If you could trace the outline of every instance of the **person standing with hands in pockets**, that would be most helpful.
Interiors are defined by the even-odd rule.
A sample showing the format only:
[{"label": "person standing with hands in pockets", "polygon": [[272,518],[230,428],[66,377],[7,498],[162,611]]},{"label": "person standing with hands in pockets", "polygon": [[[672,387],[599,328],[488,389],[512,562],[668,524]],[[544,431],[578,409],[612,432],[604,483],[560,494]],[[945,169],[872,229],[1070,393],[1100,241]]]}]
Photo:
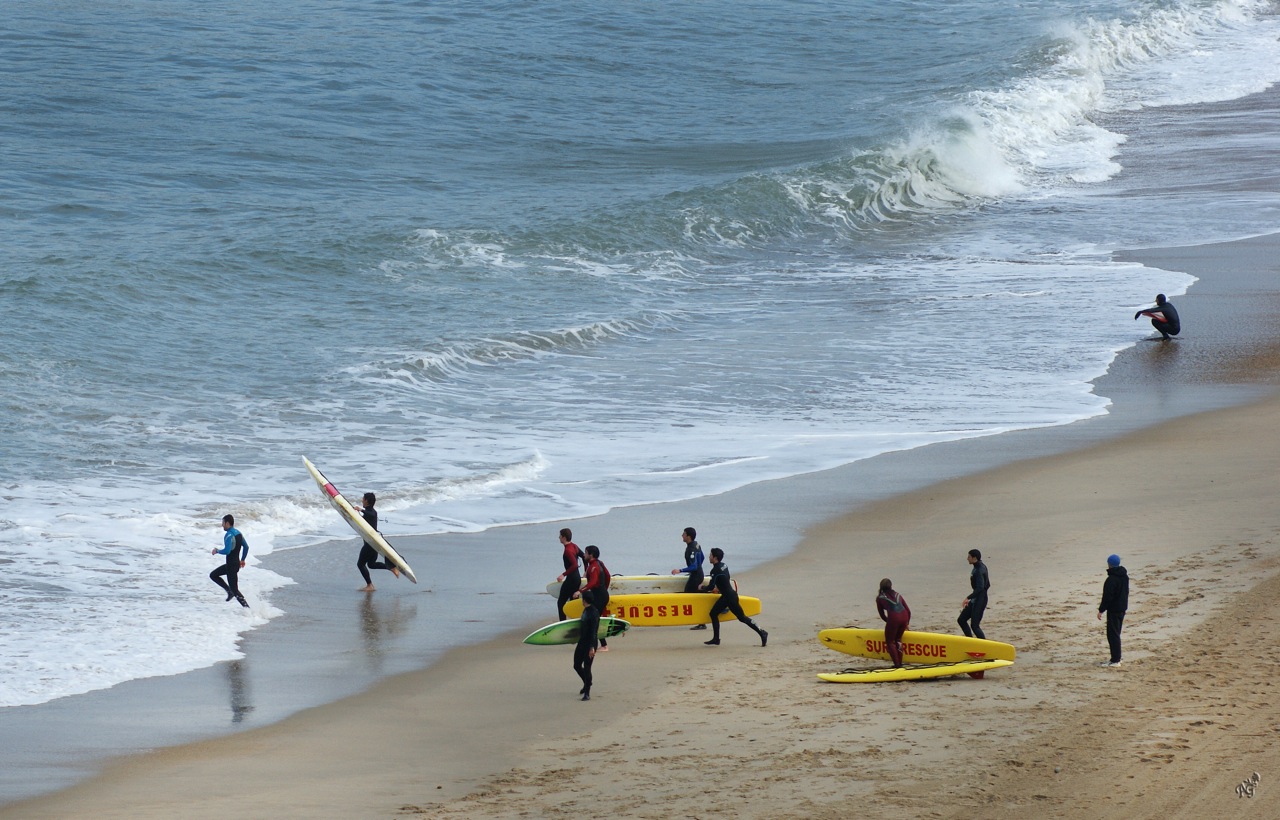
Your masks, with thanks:
[{"label": "person standing with hands in pockets", "polygon": [[1113,554],[1107,558],[1108,569],[1097,617],[1100,621],[1106,613],[1106,632],[1110,653],[1110,660],[1102,666],[1121,667],[1121,632],[1127,608],[1129,591],[1129,579],[1126,568],[1122,566],[1120,556]]},{"label": "person standing with hands in pockets", "polygon": [[[247,541],[238,529],[234,528],[234,516],[226,513],[221,521],[224,532],[224,545],[221,550],[214,548],[210,554],[221,554],[226,556],[224,565],[212,571],[209,577],[227,593],[226,601],[231,601],[233,597],[244,607],[249,607],[248,603],[238,589],[238,571],[245,566],[248,549]],[[223,581],[221,576],[226,576],[227,580]]]},{"label": "person standing with hands in pockets", "polygon": [[983,563],[980,549],[970,549],[967,560],[971,567],[970,581],[971,585],[971,594],[964,600],[958,620],[959,625],[966,636],[985,639],[985,635],[980,626],[988,601],[988,592],[990,584],[987,566]]}]

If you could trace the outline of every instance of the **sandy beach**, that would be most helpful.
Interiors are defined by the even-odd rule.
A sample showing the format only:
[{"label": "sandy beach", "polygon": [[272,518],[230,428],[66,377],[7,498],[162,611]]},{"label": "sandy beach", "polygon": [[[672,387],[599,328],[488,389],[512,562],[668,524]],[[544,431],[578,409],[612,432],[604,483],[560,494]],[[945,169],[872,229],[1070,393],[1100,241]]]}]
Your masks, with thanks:
[{"label": "sandy beach", "polygon": [[[0,817],[553,817],[602,814],[631,817],[1191,817],[1226,808],[1242,816],[1274,816],[1280,803],[1280,700],[1273,677],[1280,655],[1280,512],[1276,505],[1280,400],[1273,395],[1247,404],[1195,413],[1059,452],[982,469],[816,519],[794,554],[735,574],[743,591],[765,601],[760,623],[772,636],[764,649],[745,625],[726,623],[721,647],[703,646],[707,633],[676,629],[632,630],[596,660],[593,700],[580,703],[569,647],[524,647],[518,631],[451,653],[428,669],[391,677],[358,696],[307,710],[271,726],[113,761],[87,783],[0,809]],[[968,584],[965,553],[981,547],[993,579],[986,635],[1018,647],[1018,663],[985,677],[874,685],[827,685],[814,676],[857,663],[817,644],[818,628],[878,625],[873,602],[878,579],[889,576],[913,608],[912,629],[951,632]],[[1214,344],[1209,320],[1230,322],[1229,306],[1194,326],[1199,285],[1179,305],[1192,332],[1172,345],[1144,342],[1113,369],[1112,383],[1132,409],[1173,386],[1273,394],[1280,370],[1274,325],[1252,343]],[[1271,238],[1139,257],[1196,273],[1225,265],[1249,273],[1233,281],[1232,299],[1251,295],[1248,276],[1274,275],[1277,242]],[[1133,581],[1122,668],[1104,668],[1107,646],[1097,609],[1109,553],[1119,553]],[[803,505],[796,481],[764,489]],[[663,509],[633,513],[662,519]]]}]

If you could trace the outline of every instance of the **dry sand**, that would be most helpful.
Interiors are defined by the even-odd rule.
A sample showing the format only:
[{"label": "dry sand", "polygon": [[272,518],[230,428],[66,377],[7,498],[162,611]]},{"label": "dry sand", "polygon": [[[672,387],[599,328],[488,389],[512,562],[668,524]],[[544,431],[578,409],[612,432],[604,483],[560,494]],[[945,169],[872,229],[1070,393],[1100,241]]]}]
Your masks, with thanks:
[{"label": "dry sand", "polygon": [[[1087,450],[1019,463],[883,502],[815,528],[796,555],[741,576],[740,583],[767,605],[759,620],[774,636],[762,650],[744,625],[726,623],[722,647],[703,647],[704,631],[643,630],[621,638],[597,661],[595,698],[579,703],[568,648],[532,648],[508,638],[457,652],[433,668],[393,679],[361,697],[307,711],[276,726],[126,760],[86,784],[0,811],[12,817],[552,817],[585,814],[638,817],[946,817],[967,815],[1061,817],[1197,816],[1225,806],[1247,815],[1274,816],[1280,803],[1280,707],[1275,686],[1280,579],[1280,511],[1275,504],[1280,450],[1274,446],[1280,399],[1173,421]],[[982,547],[994,580],[986,634],[1020,647],[1017,665],[973,679],[873,685],[826,685],[813,676],[853,661],[822,648],[813,637],[820,626],[875,623],[872,599],[880,576],[891,576],[913,607],[915,629],[951,631],[967,584],[965,551]],[[1121,553],[1134,581],[1122,669],[1099,668],[1107,649],[1096,611],[1107,554]],[[1238,797],[1235,788],[1256,771],[1261,775],[1253,797]]]}]

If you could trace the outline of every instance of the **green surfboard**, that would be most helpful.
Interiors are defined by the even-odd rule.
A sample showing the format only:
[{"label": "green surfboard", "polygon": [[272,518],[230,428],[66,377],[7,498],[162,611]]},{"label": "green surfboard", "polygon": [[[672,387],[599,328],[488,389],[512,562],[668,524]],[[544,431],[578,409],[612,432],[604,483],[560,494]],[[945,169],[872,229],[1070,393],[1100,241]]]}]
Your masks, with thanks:
[{"label": "green surfboard", "polygon": [[[580,619],[575,618],[562,621],[545,626],[532,633],[524,639],[524,643],[534,645],[560,645],[577,643],[580,633]],[[597,634],[599,638],[611,638],[622,634],[630,629],[630,623],[622,619],[611,617],[601,617]]]}]

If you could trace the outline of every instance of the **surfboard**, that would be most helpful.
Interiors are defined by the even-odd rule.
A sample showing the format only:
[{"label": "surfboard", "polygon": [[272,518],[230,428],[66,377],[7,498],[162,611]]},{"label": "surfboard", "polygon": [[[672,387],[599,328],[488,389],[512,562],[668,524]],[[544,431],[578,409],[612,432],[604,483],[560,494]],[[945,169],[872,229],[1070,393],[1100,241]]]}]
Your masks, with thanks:
[{"label": "surfboard", "polygon": [[304,463],[311,476],[333,506],[356,533],[396,567],[400,573],[416,584],[416,577],[409,565],[378,531],[374,530],[340,492],[307,458],[303,457]]},{"label": "surfboard", "polygon": [[[577,643],[581,633],[580,618],[572,618],[545,626],[535,631],[524,639],[523,643],[535,645],[560,645]],[[597,636],[601,638],[612,638],[628,631],[631,625],[625,620],[609,617],[602,617],[599,621]]]},{"label": "surfboard", "polygon": [[1164,322],[1166,321],[1166,317],[1164,313],[1158,310],[1152,310],[1148,311],[1143,311],[1141,315],[1143,315],[1155,321]]},{"label": "surfboard", "polygon": [[[716,593],[648,593],[612,595],[603,615],[626,619],[633,627],[690,626],[710,622],[710,609],[720,596]],[[739,604],[748,618],[761,612],[761,599],[748,596],[739,596]],[[580,617],[582,609],[581,599],[573,599],[566,603],[564,609],[567,617]],[[722,622],[736,619],[732,613],[724,612],[718,618]]]},{"label": "surfboard", "polygon": [[[942,633],[920,632],[907,630],[903,636],[904,651],[902,660],[906,663],[950,663],[973,660],[1015,660],[1016,650],[1012,645],[994,641]],[[884,630],[847,627],[821,630],[817,639],[827,648],[854,656],[890,660],[884,640]]]},{"label": "surfboard", "polygon": [[978,678],[987,670],[1012,666],[1014,661],[1002,659],[990,659],[988,660],[971,660],[899,667],[877,668],[844,671],[839,673],[819,673],[818,678],[828,682],[843,683],[868,683],[916,680],[968,674]]},{"label": "surfboard", "polygon": [[[687,574],[673,575],[664,575],[651,574],[647,575],[612,575],[609,589],[611,594],[633,594],[671,592],[678,593],[683,591],[688,578]],[[562,582],[554,581],[546,586],[547,593],[554,597],[558,597]],[[586,582],[583,578],[581,585],[585,586]]]}]

